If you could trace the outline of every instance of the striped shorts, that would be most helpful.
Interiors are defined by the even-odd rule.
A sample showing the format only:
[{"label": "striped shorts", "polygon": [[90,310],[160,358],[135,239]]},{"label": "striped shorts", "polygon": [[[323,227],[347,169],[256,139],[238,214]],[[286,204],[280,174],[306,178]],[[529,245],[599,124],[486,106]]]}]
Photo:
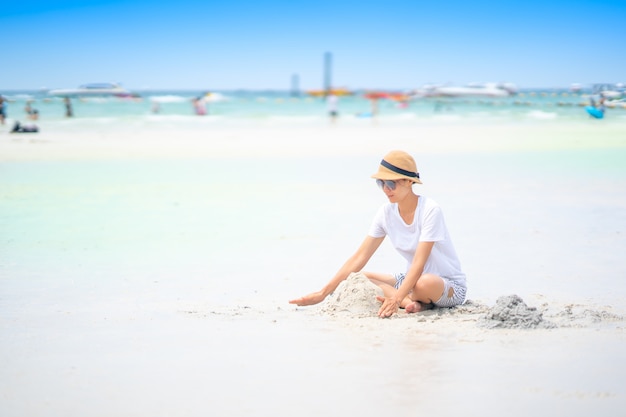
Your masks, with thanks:
[{"label": "striped shorts", "polygon": [[[444,290],[441,298],[433,303],[435,305],[439,307],[451,307],[463,304],[466,298],[466,287],[458,282],[444,277],[441,277],[444,283]],[[407,274],[401,273],[395,274],[396,284],[393,286],[397,289],[400,287]],[[447,296],[451,288],[454,289],[452,297]]]}]

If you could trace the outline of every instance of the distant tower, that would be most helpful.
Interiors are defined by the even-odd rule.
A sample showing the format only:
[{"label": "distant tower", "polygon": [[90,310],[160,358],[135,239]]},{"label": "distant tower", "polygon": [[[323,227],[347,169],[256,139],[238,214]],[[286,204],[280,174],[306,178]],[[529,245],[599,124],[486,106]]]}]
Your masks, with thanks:
[{"label": "distant tower", "polygon": [[332,87],[332,53],[328,52],[327,51],[324,55],[324,90],[327,91]]},{"label": "distant tower", "polygon": [[292,96],[296,97],[300,95],[299,84],[299,78],[298,74],[292,74],[291,81],[291,96]]}]

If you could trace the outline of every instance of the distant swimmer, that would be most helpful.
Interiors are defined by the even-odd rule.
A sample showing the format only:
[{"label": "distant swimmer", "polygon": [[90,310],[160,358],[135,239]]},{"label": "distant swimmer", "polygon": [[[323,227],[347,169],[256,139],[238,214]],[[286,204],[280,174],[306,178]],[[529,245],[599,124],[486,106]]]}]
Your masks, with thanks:
[{"label": "distant swimmer", "polygon": [[197,97],[192,100],[194,109],[196,115],[206,115],[207,113],[206,108],[206,104],[204,98],[200,97]]},{"label": "distant swimmer", "polygon": [[601,96],[597,104],[593,97],[590,99],[591,105],[584,108],[590,116],[599,119],[603,119],[606,109],[605,98]]},{"label": "distant swimmer", "polygon": [[338,98],[332,90],[333,89],[329,89],[326,98],[327,110],[332,124],[335,122],[338,116]]},{"label": "distant swimmer", "polygon": [[31,103],[30,99],[29,102],[28,100],[24,109],[27,115],[27,118],[31,120],[38,120],[39,116],[39,114],[38,110],[33,108],[30,103]]},{"label": "distant swimmer", "polygon": [[4,125],[5,124],[5,120],[7,116],[6,110],[7,106],[6,104],[7,102],[5,98],[1,95],[0,96],[0,124]]},{"label": "distant swimmer", "polygon": [[67,95],[64,99],[65,109],[65,116],[68,117],[73,117],[73,110],[70,98]]},{"label": "distant swimmer", "polygon": [[371,112],[373,117],[376,117],[378,114],[378,97],[377,99],[376,97],[371,99]]}]

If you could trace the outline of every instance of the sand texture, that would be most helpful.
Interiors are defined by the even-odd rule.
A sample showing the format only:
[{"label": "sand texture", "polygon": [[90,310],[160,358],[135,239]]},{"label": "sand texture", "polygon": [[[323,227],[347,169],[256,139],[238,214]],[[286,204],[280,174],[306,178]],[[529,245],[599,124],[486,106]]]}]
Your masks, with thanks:
[{"label": "sand texture", "polygon": [[[43,121],[41,134],[17,137],[0,132],[0,416],[128,417],[263,416],[417,415],[502,417],[619,415],[626,407],[626,280],[626,126],[608,118],[607,123],[546,121],[498,123],[419,123],[396,125],[383,119],[376,125],[271,126],[247,127],[205,124],[188,127],[135,129],[126,125],[104,123],[87,131],[51,130]],[[469,284],[466,304],[378,319],[377,288],[356,272],[319,305],[298,308],[287,301],[320,289],[359,245],[384,197],[371,178],[383,154],[394,148],[414,154],[423,183],[416,191],[439,202]],[[365,271],[403,272],[404,260],[384,241]]]}]

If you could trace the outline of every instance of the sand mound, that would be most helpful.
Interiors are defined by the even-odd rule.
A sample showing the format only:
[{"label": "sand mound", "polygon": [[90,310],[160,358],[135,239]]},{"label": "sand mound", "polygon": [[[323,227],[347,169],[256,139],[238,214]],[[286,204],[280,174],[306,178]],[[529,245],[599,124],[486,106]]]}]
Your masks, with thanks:
[{"label": "sand mound", "polygon": [[[491,329],[548,329],[560,327],[587,327],[601,323],[621,321],[625,318],[605,310],[596,310],[584,305],[569,304],[564,307],[545,303],[540,309],[528,306],[519,295],[507,295],[498,298],[494,306],[489,306],[469,299],[462,305],[450,308],[436,308],[415,314],[408,314],[401,310],[391,318],[396,319],[401,318],[414,320],[421,323],[434,323],[448,320],[455,323],[470,322],[480,327]],[[328,297],[317,312],[322,315],[337,316],[345,319],[376,317],[381,304],[376,299],[377,294],[382,296],[382,290],[374,284],[362,273],[353,273]]]},{"label": "sand mound", "polygon": [[328,296],[321,308],[322,312],[330,315],[343,314],[347,314],[353,317],[367,317],[376,316],[381,304],[376,300],[376,296],[383,296],[382,290],[370,281],[364,274],[359,272],[350,274],[346,280],[342,282],[332,294]]},{"label": "sand mound", "polygon": [[521,297],[513,295],[499,297],[496,301],[496,305],[489,310],[479,321],[479,325],[490,328],[519,328],[523,329],[540,328],[554,328],[556,325],[544,319],[543,314],[534,307],[528,307]]}]

